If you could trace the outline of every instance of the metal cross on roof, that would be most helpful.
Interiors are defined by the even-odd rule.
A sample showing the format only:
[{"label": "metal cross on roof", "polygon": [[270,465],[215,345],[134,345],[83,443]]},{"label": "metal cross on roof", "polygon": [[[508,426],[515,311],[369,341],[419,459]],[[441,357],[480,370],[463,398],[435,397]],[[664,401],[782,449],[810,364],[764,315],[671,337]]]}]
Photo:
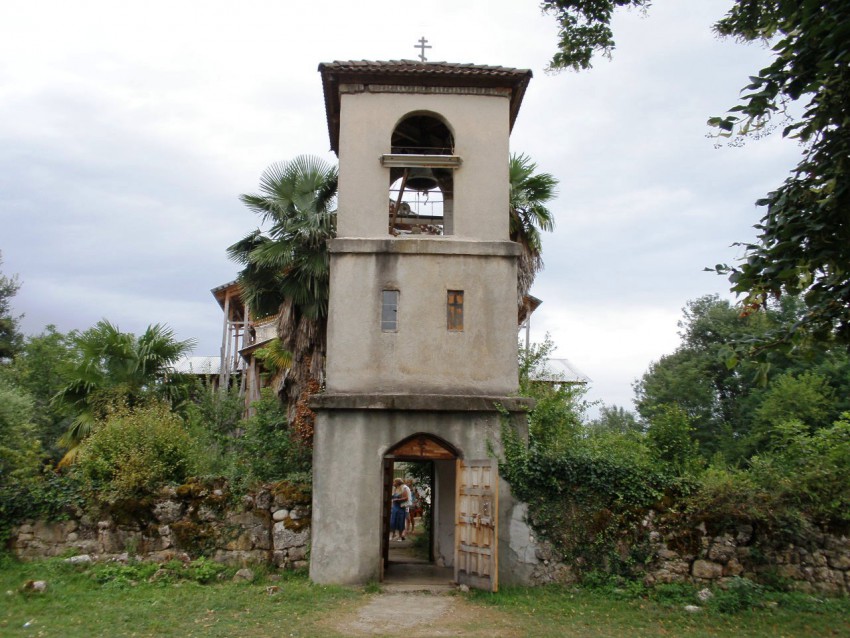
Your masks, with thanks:
[{"label": "metal cross on roof", "polygon": [[433,48],[425,43],[429,42],[422,36],[418,42],[420,43],[413,47],[420,49],[419,60],[423,62],[427,61],[425,54],[425,49]]}]

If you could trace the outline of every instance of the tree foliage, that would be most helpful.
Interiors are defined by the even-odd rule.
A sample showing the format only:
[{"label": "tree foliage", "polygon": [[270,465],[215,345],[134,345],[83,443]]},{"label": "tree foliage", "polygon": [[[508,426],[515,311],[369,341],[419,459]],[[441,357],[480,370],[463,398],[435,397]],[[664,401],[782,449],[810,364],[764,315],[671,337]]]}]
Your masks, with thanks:
[{"label": "tree foliage", "polygon": [[36,435],[53,461],[57,461],[63,456],[57,441],[69,425],[73,415],[65,406],[52,400],[70,381],[74,362],[75,350],[71,336],[58,332],[54,325],[48,325],[41,334],[28,336],[7,370],[8,377],[12,383],[26,393],[33,400],[33,411],[32,422],[36,429]]},{"label": "tree foliage", "polygon": [[557,196],[558,179],[548,173],[537,172],[537,164],[527,155],[513,153],[509,161],[509,180],[510,186],[509,209],[509,235],[511,240],[517,242],[522,248],[518,266],[518,285],[519,303],[529,293],[536,275],[543,268],[541,231],[551,232],[554,228],[554,216],[546,205]]},{"label": "tree foliage", "polygon": [[[16,275],[10,277],[0,273],[0,361],[11,358],[19,349],[22,341],[22,336],[18,329],[18,318],[13,315],[11,309],[11,300],[17,293],[20,287],[20,283]],[[0,267],[2,264],[2,254],[0,254]]]},{"label": "tree foliage", "polygon": [[759,451],[771,440],[770,430],[789,418],[803,419],[811,429],[828,426],[850,407],[847,391],[850,380],[850,358],[843,349],[815,343],[792,352],[774,351],[769,353],[768,365],[743,358],[733,366],[728,361],[734,356],[733,344],[757,339],[793,324],[805,310],[802,301],[794,297],[784,297],[756,315],[742,313],[728,302],[712,295],[688,302],[679,325],[682,342],[674,352],[651,364],[648,370],[635,384],[637,410],[646,423],[653,423],[656,417],[671,405],[683,410],[694,428],[694,437],[707,460],[719,451],[728,461],[738,461]]},{"label": "tree foliage", "polygon": [[528,348],[521,347],[519,351],[519,391],[522,396],[533,398],[537,404],[529,415],[529,443],[532,448],[551,452],[563,449],[572,445],[580,434],[583,418],[589,406],[585,399],[586,389],[583,385],[577,385],[537,380],[542,377],[551,378],[551,374],[547,367],[547,360],[556,348],[548,335],[542,344],[530,344]]},{"label": "tree foliage", "polygon": [[41,468],[42,453],[41,444],[36,435],[36,429],[33,423],[33,401],[25,392],[15,387],[0,376],[0,485],[26,480],[38,475]]},{"label": "tree foliage", "polygon": [[72,340],[75,351],[75,361],[69,373],[69,381],[56,396],[57,403],[65,406],[75,417],[60,441],[70,451],[62,461],[72,462],[77,445],[93,431],[96,422],[117,405],[126,404],[131,408],[144,399],[153,396],[167,400],[175,407],[185,396],[185,385],[180,377],[173,372],[172,365],[193,348],[194,340],[177,341],[171,328],[160,324],[150,325],[141,336],[121,332],[118,327],[102,319],[93,327],[82,333],[73,335]]},{"label": "tree foliage", "polygon": [[329,266],[327,243],[336,234],[336,211],[334,207],[338,181],[337,168],[314,156],[301,155],[291,161],[272,164],[263,173],[260,180],[260,194],[244,194],[239,198],[251,210],[259,215],[262,223],[270,224],[267,231],[256,230],[228,248],[229,257],[245,267],[238,277],[243,289],[243,296],[256,318],[275,314],[283,302],[290,299],[296,311],[314,321],[327,317]]},{"label": "tree foliage", "polygon": [[[781,133],[802,142],[804,156],[783,184],[756,203],[766,210],[756,228],[759,232],[756,242],[743,244],[746,253],[737,265],[716,265],[716,271],[728,275],[734,292],[744,295],[743,306],[750,311],[764,308],[770,297],[802,294],[806,310],[795,323],[763,335],[759,341],[741,345],[759,351],[772,348],[789,348],[806,339],[828,340],[835,338],[850,345],[850,126],[850,4],[843,0],[735,0],[726,16],[714,25],[715,33],[747,42],[762,41],[772,45],[773,62],[750,77],[739,103],[731,108],[727,116],[708,119],[724,135],[745,135],[764,130],[777,115],[788,119]],[[549,66],[555,69],[588,69],[594,53],[610,54],[615,45],[610,25],[614,10],[621,7],[648,7],[651,0],[543,0],[542,10],[554,14],[560,26],[558,49]],[[793,104],[799,104],[803,113],[796,119],[790,116]]]},{"label": "tree foliage", "polygon": [[264,232],[258,229],[228,248],[229,257],[244,266],[239,276],[243,300],[254,318],[278,314],[277,341],[259,354],[272,364],[280,393],[287,402],[291,420],[295,418],[297,400],[312,381],[322,383],[324,378],[327,318],[330,280],[328,243],[336,234],[336,215],[335,202],[338,180],[337,168],[316,157],[303,155],[287,162],[273,164],[261,175],[260,194],[242,195],[240,199],[270,227]]}]

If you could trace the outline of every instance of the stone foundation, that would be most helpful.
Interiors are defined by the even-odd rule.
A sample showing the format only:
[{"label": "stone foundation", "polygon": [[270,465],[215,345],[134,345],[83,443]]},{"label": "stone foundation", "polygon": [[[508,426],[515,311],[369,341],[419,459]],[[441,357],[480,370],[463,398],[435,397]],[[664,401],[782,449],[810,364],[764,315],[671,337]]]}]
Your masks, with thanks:
[{"label": "stone foundation", "polygon": [[308,566],[311,512],[310,492],[288,483],[271,484],[243,497],[238,504],[230,502],[222,489],[190,482],[179,488],[166,490],[156,499],[119,504],[96,516],[83,512],[59,522],[28,521],[12,529],[9,550],[21,559],[74,555],[89,555],[94,560],[119,559],[134,556],[140,559],[162,561],[177,557],[208,556],[219,562],[233,565],[268,564],[287,569],[302,569]]}]

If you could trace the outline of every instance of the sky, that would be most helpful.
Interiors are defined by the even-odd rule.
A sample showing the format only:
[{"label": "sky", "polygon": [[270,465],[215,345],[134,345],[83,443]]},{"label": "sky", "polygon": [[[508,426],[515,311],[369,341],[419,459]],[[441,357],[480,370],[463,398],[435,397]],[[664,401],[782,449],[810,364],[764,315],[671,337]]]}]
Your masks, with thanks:
[{"label": "sky", "polygon": [[617,43],[612,59],[598,58],[589,72],[545,72],[558,32],[553,17],[541,14],[536,0],[437,0],[427,3],[375,0],[296,3],[283,0],[207,1],[4,0],[0,5],[0,246],[3,275],[18,274],[23,285],[12,303],[26,333],[36,334],[52,323],[60,330],[85,329],[104,318],[137,335],[152,323],[166,323],[181,339],[196,338],[195,355],[216,355],[220,345],[222,316],[209,290],[234,279],[239,267],[227,259],[225,248],[258,226],[258,219],[238,201],[239,194],[254,192],[267,165],[307,153],[335,162],[329,143],[318,64],[327,61],[416,59],[418,38],[428,38],[428,60],[528,68],[534,74],[512,133],[511,152],[524,152],[560,181],[558,197],[550,204],[557,226],[543,241],[544,268],[531,292],[544,301],[532,320],[531,340],[539,343],[548,334],[557,348],[554,356],[568,358],[591,379],[588,399],[632,408],[633,382],[679,343],[677,323],[687,301],[709,293],[732,299],[727,280],[703,269],[742,257],[734,242],[752,241],[760,212],[753,202],[781,183],[799,159],[800,148],[777,134],[733,148],[710,138],[706,120],[732,107],[747,79],[770,60],[767,48],[715,38],[709,27],[726,12],[732,0],[656,0],[648,12],[622,10],[612,23]]}]

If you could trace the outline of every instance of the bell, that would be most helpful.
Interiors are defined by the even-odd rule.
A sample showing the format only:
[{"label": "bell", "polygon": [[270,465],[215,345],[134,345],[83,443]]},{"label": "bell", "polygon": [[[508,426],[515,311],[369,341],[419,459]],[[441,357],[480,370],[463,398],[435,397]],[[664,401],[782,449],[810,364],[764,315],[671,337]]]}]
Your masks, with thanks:
[{"label": "bell", "polygon": [[430,168],[410,168],[405,186],[406,188],[423,193],[438,187],[438,181],[432,169]]}]

